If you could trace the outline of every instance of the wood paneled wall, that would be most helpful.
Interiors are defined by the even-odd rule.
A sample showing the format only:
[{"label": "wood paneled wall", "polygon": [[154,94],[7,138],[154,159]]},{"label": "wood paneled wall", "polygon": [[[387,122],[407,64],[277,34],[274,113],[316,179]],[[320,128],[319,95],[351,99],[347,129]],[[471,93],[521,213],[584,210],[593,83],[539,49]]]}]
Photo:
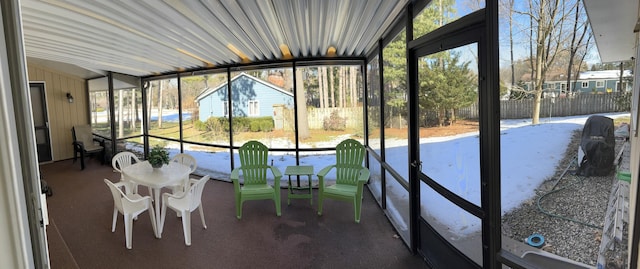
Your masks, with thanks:
[{"label": "wood paneled wall", "polygon": [[[71,129],[75,125],[89,123],[88,110],[88,100],[85,80],[81,78],[58,72],[48,68],[32,64],[28,64],[28,76],[29,82],[44,82],[47,102],[47,109],[51,138],[53,161],[57,161],[66,159],[73,158],[72,135]],[[74,103],[68,103],[66,95],[69,92],[74,98]]]}]

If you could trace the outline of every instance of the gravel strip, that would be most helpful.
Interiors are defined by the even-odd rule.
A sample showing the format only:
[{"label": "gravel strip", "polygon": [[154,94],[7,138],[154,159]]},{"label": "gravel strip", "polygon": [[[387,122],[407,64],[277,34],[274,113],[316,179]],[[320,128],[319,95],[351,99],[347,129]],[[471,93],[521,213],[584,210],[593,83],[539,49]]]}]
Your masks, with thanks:
[{"label": "gravel strip", "polygon": [[[503,216],[503,234],[513,239],[521,242],[534,233],[538,233],[544,236],[545,243],[541,248],[546,251],[575,261],[594,266],[596,265],[608,201],[615,175],[613,171],[609,176],[597,177],[599,176],[586,177],[574,175],[577,165],[577,153],[581,137],[581,130],[575,132],[563,158],[556,169],[555,175],[541,184],[536,191],[536,196],[519,207]],[[621,259],[623,255],[607,255],[613,259]],[[616,141],[616,154],[623,142]],[[616,250],[622,249],[626,250],[626,246],[617,246]],[[549,214],[557,215],[561,217],[554,217]]]}]

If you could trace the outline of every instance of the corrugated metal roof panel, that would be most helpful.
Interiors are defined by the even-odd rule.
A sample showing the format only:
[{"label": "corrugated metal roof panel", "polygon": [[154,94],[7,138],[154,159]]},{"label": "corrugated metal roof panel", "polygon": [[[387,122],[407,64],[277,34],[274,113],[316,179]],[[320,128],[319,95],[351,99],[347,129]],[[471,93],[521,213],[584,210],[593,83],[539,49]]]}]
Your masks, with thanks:
[{"label": "corrugated metal roof panel", "polygon": [[139,76],[237,63],[256,62],[292,58],[327,56],[329,48],[334,48],[338,56],[362,56],[376,45],[377,41],[409,0],[271,0],[245,0],[241,1],[225,0],[198,1],[148,0],[144,1],[22,0],[22,7],[26,54],[29,58],[41,61],[55,61],[73,65],[100,73],[110,71]]}]

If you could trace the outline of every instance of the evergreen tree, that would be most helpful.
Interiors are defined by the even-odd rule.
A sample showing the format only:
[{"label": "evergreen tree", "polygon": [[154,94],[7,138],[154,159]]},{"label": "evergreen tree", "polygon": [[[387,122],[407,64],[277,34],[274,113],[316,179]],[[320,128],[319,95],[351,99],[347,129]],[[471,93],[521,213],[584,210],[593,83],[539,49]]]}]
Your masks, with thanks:
[{"label": "evergreen tree", "polygon": [[[406,83],[407,76],[406,57],[406,34],[403,29],[391,43],[384,48],[383,52],[385,85],[383,87],[385,104],[385,127],[393,127],[389,124],[393,117],[406,118],[407,114],[407,105],[408,89]],[[416,39],[430,32],[455,19],[454,0],[438,0],[432,2],[419,14],[414,19],[413,24],[414,30],[413,34]]]},{"label": "evergreen tree", "polygon": [[449,119],[452,124],[455,119],[454,111],[456,109],[470,105],[477,100],[477,80],[469,68],[470,62],[460,62],[460,53],[453,51],[447,51],[434,54],[429,58],[422,58],[419,76],[420,85],[419,96],[419,102],[421,110],[436,112],[438,125],[443,126],[446,119]]},{"label": "evergreen tree", "polygon": [[406,35],[404,29],[388,46],[383,49],[384,71],[384,79],[385,83],[383,86],[385,107],[384,123],[385,127],[391,127],[391,120],[395,117],[402,118],[406,118],[407,114],[407,92],[408,90],[406,82],[407,75],[406,58]]}]

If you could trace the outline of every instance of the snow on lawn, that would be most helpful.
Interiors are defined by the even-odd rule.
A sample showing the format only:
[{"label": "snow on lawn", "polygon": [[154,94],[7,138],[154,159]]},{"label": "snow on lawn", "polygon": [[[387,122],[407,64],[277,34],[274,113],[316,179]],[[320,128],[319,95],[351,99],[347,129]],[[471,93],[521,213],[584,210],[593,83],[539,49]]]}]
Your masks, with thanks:
[{"label": "snow on lawn", "polygon": [[[545,180],[553,175],[557,164],[564,156],[566,150],[577,152],[578,149],[567,149],[573,132],[582,129],[589,115],[540,119],[541,124],[531,125],[531,120],[501,120],[501,187],[502,213],[508,212],[534,196],[536,188]],[[476,132],[454,136],[422,139],[420,146],[421,158],[423,165],[422,171],[428,176],[451,191],[475,204],[480,206],[480,173],[479,138]],[[481,224],[479,219],[461,209],[430,189],[426,184],[421,183],[421,204],[423,215],[435,219],[455,234],[463,236],[480,230]],[[218,153],[190,150],[185,143],[185,151],[197,158],[200,171],[206,171],[216,178],[227,180],[230,173],[230,156],[228,152]],[[408,153],[406,140],[387,140],[386,160],[399,174],[406,177],[408,173]],[[335,161],[334,152],[327,153],[301,153],[300,164],[313,165],[316,172]],[[295,155],[278,152],[270,153],[274,165],[283,173],[287,165],[295,165]],[[406,190],[392,178],[387,178],[388,195],[403,199],[408,197]],[[289,148],[289,144],[278,145],[277,139],[267,143],[270,148]],[[392,199],[388,208],[394,216],[402,216],[401,212],[397,212]],[[612,118],[629,116],[629,113],[603,114]],[[340,137],[322,147],[335,145],[345,137]],[[398,217],[397,224],[401,227],[406,227],[402,217]],[[370,186],[374,192],[379,194],[381,186]],[[239,160],[236,153],[234,162],[239,166]],[[287,177],[283,177],[282,185],[286,186]],[[171,155],[178,153],[179,149],[172,149]],[[336,174],[332,173],[327,178],[334,179]],[[380,173],[380,168],[371,170]],[[129,149],[138,151],[140,149],[129,147]]]}]

